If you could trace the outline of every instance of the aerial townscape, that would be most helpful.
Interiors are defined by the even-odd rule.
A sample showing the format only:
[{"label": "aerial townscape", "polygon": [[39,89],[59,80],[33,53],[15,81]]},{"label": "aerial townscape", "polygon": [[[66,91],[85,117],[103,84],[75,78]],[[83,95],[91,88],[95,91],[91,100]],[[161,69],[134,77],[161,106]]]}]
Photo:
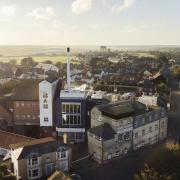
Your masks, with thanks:
[{"label": "aerial townscape", "polygon": [[[49,60],[43,63],[39,63],[35,61],[30,57],[23,58],[18,65],[14,59],[7,62],[1,62],[1,79],[0,122],[1,126],[0,135],[0,150],[2,169],[6,169],[7,176],[11,176],[18,179],[53,179],[57,177],[69,179],[103,179],[106,172],[108,179],[113,176],[132,179],[138,172],[136,167],[143,168],[144,163],[148,162],[150,153],[156,157],[160,158],[165,150],[168,151],[169,146],[174,149],[179,142],[178,116],[180,94],[178,93],[180,88],[179,69],[179,57],[167,56],[164,50],[160,49],[149,53],[148,57],[145,56],[141,57],[137,56],[136,51],[115,51],[105,46],[101,46],[95,51],[87,51],[77,54],[71,51],[70,47],[64,48],[64,55],[67,61],[63,63],[58,62],[55,64]],[[156,158],[149,162],[153,164]],[[125,172],[123,166],[127,168]],[[127,171],[131,168],[130,172]]]},{"label": "aerial townscape", "polygon": [[149,180],[180,180],[180,45],[179,32],[180,2],[176,0],[172,3],[161,0],[148,2],[144,0],[103,0],[99,1],[91,0],[32,0],[28,1],[8,0],[0,0],[0,135],[0,180]]}]

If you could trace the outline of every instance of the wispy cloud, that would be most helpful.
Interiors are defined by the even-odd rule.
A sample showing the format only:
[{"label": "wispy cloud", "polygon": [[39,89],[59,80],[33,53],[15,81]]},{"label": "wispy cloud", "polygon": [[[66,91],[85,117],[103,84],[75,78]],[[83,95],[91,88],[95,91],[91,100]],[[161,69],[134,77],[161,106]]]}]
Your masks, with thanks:
[{"label": "wispy cloud", "polygon": [[116,13],[121,12],[128,9],[134,5],[137,0],[124,0],[121,2],[113,5],[111,9],[113,12],[118,12]]},{"label": "wispy cloud", "polygon": [[9,18],[11,18],[15,15],[16,11],[16,6],[14,5],[3,5],[1,6],[0,7],[0,21],[6,21],[11,19]]},{"label": "wispy cloud", "polygon": [[71,8],[73,13],[78,15],[82,13],[88,12],[91,8],[92,4],[92,0],[76,0],[72,3]]},{"label": "wispy cloud", "polygon": [[104,24],[88,24],[87,27],[88,29],[95,30],[104,28],[108,25]]},{"label": "wispy cloud", "polygon": [[132,33],[135,32],[147,29],[150,29],[155,27],[160,23],[150,23],[152,24],[147,24],[135,25],[131,25],[123,28],[121,31],[122,32]]},{"label": "wispy cloud", "polygon": [[38,8],[31,10],[33,11],[27,14],[27,15],[32,17],[36,19],[37,20],[48,20],[52,18],[54,16],[55,16],[54,8],[52,7],[47,7],[45,8]]}]

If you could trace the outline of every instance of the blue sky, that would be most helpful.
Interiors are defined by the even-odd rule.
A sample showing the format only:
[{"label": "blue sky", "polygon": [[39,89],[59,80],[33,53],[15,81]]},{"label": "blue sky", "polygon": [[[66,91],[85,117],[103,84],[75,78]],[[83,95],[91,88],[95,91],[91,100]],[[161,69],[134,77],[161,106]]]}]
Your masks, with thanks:
[{"label": "blue sky", "polygon": [[180,0],[0,0],[0,44],[5,45],[99,45],[103,44],[110,45],[180,45]]}]

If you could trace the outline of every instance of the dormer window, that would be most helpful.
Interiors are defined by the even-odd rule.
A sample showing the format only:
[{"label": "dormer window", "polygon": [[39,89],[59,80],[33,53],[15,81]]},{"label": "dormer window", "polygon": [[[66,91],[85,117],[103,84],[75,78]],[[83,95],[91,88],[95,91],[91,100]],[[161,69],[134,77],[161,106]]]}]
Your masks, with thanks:
[{"label": "dormer window", "polygon": [[100,121],[102,121],[102,117],[103,116],[99,115],[97,120]]},{"label": "dormer window", "polygon": [[57,153],[57,159],[59,160],[67,158],[67,151],[63,148],[62,148],[58,150]]}]

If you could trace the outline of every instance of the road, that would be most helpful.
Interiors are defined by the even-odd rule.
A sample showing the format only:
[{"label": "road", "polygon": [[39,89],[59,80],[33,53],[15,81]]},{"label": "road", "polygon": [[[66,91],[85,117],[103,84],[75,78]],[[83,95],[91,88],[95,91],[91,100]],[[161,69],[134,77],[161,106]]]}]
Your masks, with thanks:
[{"label": "road", "polygon": [[80,175],[82,179],[83,180],[128,180],[132,180],[135,173],[139,171],[143,166],[145,161],[154,150],[159,146],[161,146],[161,144],[157,144],[155,145],[143,148],[137,151],[132,152],[132,153],[125,157],[116,159],[109,163],[102,166],[100,165],[89,166],[88,161],[84,162],[84,166],[81,165],[81,168],[77,168],[76,166],[76,173]]}]

